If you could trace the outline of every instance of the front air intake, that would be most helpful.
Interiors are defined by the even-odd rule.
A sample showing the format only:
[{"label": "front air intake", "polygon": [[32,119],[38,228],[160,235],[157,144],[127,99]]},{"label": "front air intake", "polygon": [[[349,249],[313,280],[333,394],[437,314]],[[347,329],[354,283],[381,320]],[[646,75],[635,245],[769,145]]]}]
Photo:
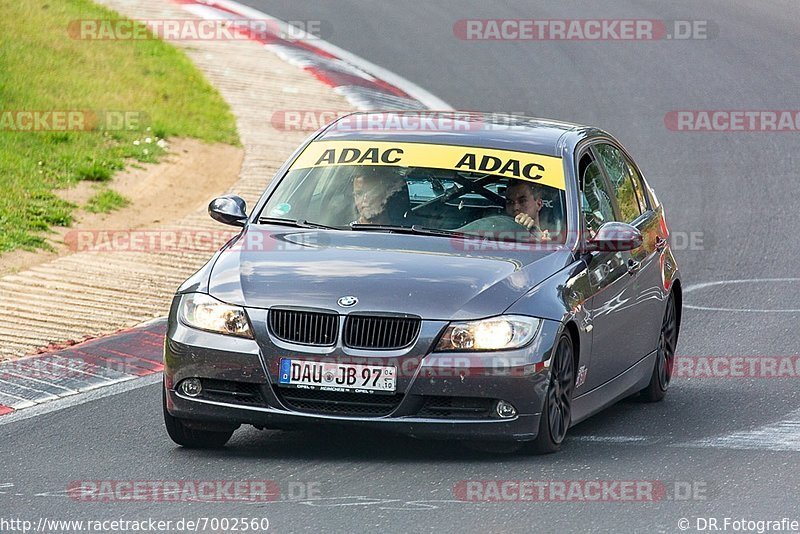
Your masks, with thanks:
[{"label": "front air intake", "polygon": [[345,321],[343,340],[345,346],[358,349],[376,349],[383,350],[400,349],[408,346],[415,342],[420,330],[421,321],[420,317],[375,316],[350,315]]},{"label": "front air intake", "polygon": [[335,344],[337,337],[339,315],[338,314],[284,309],[270,309],[268,316],[268,321],[270,330],[274,336],[283,341],[307,345],[326,346],[331,346]]}]

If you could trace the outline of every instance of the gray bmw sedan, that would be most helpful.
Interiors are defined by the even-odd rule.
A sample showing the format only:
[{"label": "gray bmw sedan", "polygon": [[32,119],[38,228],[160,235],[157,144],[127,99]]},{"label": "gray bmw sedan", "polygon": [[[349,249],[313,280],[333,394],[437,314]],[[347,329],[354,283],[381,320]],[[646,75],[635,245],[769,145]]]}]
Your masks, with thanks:
[{"label": "gray bmw sedan", "polygon": [[629,154],[611,135],[594,128],[540,119],[454,112],[378,112],[347,115],[317,132],[287,159],[249,214],[241,197],[218,197],[208,207],[212,218],[242,230],[179,288],[170,309],[164,360],[164,416],[169,437],[185,447],[221,447],[242,423],[261,428],[298,428],[328,424],[355,425],[421,437],[516,441],[535,454],[558,451],[570,427],[624,397],[636,394],[645,401],[661,401],[669,387],[681,317],[681,283],[662,206]]}]

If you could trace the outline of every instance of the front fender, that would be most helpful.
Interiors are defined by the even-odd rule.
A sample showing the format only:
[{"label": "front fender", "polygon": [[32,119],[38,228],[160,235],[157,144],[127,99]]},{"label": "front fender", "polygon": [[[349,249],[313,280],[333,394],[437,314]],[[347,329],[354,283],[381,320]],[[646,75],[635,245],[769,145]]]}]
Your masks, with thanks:
[{"label": "front fender", "polygon": [[560,324],[559,334],[566,332],[573,336],[577,357],[575,369],[578,376],[576,387],[576,395],[581,393],[581,368],[588,368],[590,364],[592,343],[591,317],[584,304],[591,298],[592,292],[586,264],[582,261],[575,261],[567,267],[539,284],[507,309],[505,313],[528,315],[556,321]]}]

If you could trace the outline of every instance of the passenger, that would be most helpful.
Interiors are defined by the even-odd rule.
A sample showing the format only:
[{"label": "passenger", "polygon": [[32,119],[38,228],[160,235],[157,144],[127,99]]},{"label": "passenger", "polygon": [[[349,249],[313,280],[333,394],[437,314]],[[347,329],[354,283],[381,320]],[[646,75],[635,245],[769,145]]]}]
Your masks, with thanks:
[{"label": "passenger", "polygon": [[382,167],[361,167],[356,173],[353,183],[353,196],[358,218],[354,223],[365,224],[401,224],[409,208],[408,190],[404,178],[390,168]]}]

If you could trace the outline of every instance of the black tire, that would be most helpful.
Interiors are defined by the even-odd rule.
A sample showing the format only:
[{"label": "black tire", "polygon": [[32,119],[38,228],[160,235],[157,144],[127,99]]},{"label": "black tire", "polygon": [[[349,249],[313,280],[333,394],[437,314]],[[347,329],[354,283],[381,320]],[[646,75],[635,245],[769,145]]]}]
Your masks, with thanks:
[{"label": "black tire", "polygon": [[678,330],[677,313],[674,296],[672,292],[668,297],[656,352],[656,359],[650,381],[647,387],[640,391],[640,399],[646,402],[657,402],[663,400],[669,387],[672,375],[675,357],[675,352],[678,336]]},{"label": "black tire", "polygon": [[210,449],[223,447],[229,440],[235,430],[221,431],[217,431],[203,430],[189,427],[180,419],[173,416],[168,413],[166,403],[166,391],[162,386],[162,401],[164,420],[167,432],[172,441],[179,445],[187,448]]},{"label": "black tire", "polygon": [[528,452],[535,454],[547,454],[559,451],[571,422],[571,406],[575,385],[575,368],[573,346],[570,336],[566,333],[561,335],[553,357],[547,391],[536,439],[525,445]]}]

